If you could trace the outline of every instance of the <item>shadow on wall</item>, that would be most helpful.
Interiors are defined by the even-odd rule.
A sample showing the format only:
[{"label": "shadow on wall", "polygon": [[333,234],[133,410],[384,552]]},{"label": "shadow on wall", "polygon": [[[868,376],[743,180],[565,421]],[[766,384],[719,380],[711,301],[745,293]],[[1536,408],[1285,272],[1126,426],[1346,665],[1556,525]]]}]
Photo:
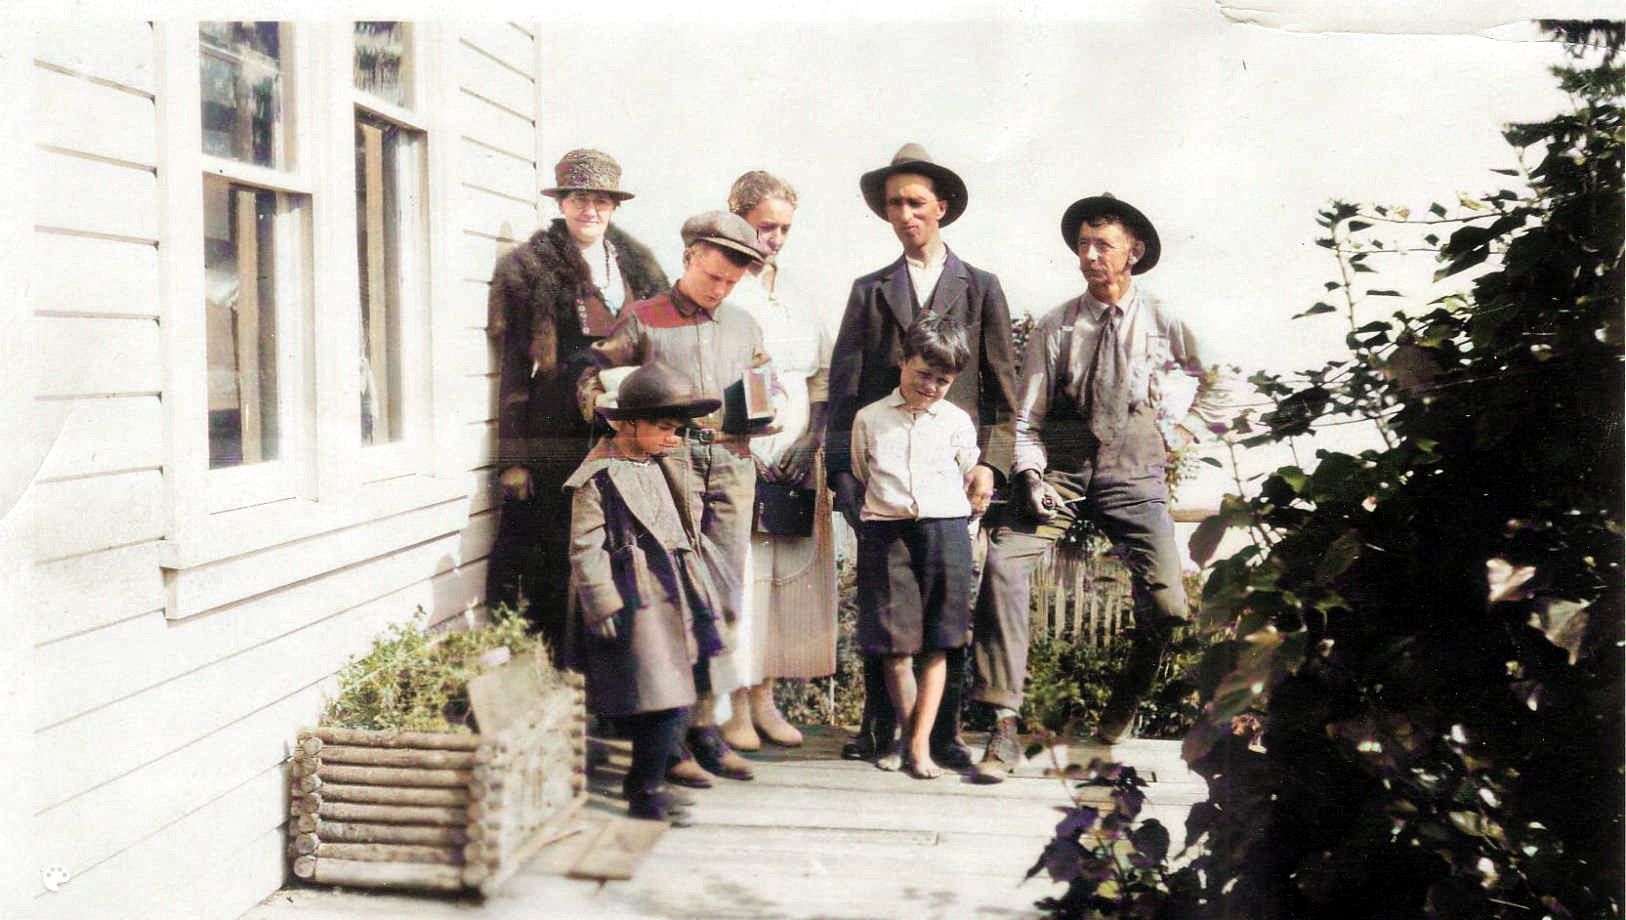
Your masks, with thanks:
[{"label": "shadow on wall", "polygon": [[461,614],[465,619],[463,627],[473,626],[474,611],[481,604],[480,587],[467,573],[467,566],[459,566],[451,555],[442,555],[434,568],[438,574],[432,580],[432,604],[428,626],[446,623]]}]

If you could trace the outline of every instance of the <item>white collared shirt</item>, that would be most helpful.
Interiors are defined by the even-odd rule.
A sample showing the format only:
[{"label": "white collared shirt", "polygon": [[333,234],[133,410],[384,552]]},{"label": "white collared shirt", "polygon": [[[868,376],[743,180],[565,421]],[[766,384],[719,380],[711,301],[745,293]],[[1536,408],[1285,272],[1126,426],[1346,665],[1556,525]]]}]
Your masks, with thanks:
[{"label": "white collared shirt", "polygon": [[939,239],[934,248],[930,248],[925,252],[923,260],[917,260],[905,255],[905,260],[918,305],[923,307],[928,304],[946,264],[947,246]]},{"label": "white collared shirt", "polygon": [[927,409],[910,409],[897,388],[888,395],[860,410],[854,419],[851,446],[852,472],[865,486],[865,501],[860,515],[862,520],[896,520],[968,517],[971,511],[964,481],[978,463],[977,430],[968,412],[941,398]]}]

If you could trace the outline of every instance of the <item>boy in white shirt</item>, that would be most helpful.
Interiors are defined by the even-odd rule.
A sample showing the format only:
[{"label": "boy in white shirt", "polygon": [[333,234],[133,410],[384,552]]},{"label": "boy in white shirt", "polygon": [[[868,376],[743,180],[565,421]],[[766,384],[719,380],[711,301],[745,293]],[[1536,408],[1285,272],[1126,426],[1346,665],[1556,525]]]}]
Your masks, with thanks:
[{"label": "boy in white shirt", "polygon": [[[962,647],[969,641],[972,558],[969,522],[973,514],[966,487],[979,458],[976,424],[963,409],[942,399],[971,358],[964,326],[955,319],[927,312],[903,336],[899,388],[856,413],[851,434],[852,472],[865,489],[858,533],[858,643],[861,653],[882,658],[887,691],[896,712],[902,714],[902,736],[892,751],[876,762],[883,770],[903,769],[918,780],[942,775],[930,752],[930,733],[945,685],[944,651]],[[921,658],[918,687],[911,658]]]}]

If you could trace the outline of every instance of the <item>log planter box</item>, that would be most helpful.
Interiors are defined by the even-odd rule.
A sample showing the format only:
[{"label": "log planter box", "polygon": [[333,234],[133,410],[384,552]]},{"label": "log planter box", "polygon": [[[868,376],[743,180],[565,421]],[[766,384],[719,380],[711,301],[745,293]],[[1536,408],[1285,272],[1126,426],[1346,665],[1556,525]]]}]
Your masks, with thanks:
[{"label": "log planter box", "polygon": [[492,893],[544,845],[564,834],[586,797],[584,693],[579,675],[570,674],[565,685],[540,696],[538,704],[493,733],[471,734],[375,731],[325,727],[300,731],[291,763],[290,852],[294,876],[313,883],[365,887]]}]

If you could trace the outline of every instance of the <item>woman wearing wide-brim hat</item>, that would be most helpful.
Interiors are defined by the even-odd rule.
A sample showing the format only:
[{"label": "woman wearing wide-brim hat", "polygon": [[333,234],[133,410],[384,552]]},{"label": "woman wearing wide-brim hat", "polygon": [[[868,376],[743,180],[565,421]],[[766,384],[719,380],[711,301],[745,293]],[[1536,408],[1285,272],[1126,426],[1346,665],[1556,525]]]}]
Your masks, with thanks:
[{"label": "woman wearing wide-brim hat", "polygon": [[493,272],[488,299],[488,334],[496,347],[498,439],[497,467],[504,501],[488,570],[487,603],[529,604],[528,615],[556,654],[562,642],[568,578],[569,504],[559,486],[588,452],[593,431],[577,408],[575,384],[583,369],[592,365],[588,347],[607,333],[623,306],[665,290],[669,282],[650,250],[610,224],[620,205],[635,196],[621,187],[621,167],[611,155],[591,148],[568,151],[556,164],[553,184],[539,193],[557,201],[561,216],[500,258]]}]

